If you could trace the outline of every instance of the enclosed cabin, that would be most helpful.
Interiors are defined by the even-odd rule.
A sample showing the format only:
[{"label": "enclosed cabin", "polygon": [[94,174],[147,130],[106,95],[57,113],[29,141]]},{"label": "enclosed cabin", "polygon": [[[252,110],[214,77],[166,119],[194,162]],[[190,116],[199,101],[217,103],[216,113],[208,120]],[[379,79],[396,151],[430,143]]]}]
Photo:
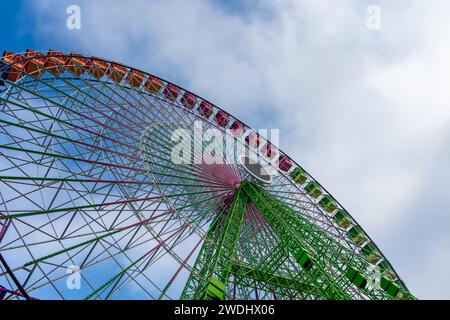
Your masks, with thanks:
[{"label": "enclosed cabin", "polygon": [[145,85],[146,88],[149,93],[155,94],[159,93],[163,85],[163,82],[159,79],[153,76],[149,76],[149,77]]},{"label": "enclosed cabin", "polygon": [[229,114],[222,110],[219,110],[215,116],[215,120],[218,125],[223,128],[227,126],[229,122],[230,118]]},{"label": "enclosed cabin", "polygon": [[131,87],[135,88],[139,88],[143,82],[145,77],[144,73],[134,69],[131,69],[128,75],[127,80]]},{"label": "enclosed cabin", "polygon": [[213,111],[213,106],[209,103],[203,100],[204,101],[201,101],[199,108],[199,112],[207,119],[212,115]]},{"label": "enclosed cabin", "polygon": [[335,221],[338,226],[345,230],[352,224],[352,220],[349,215],[345,210],[337,210],[334,216],[333,215],[333,220]]},{"label": "enclosed cabin", "polygon": [[111,63],[109,69],[107,70],[107,74],[111,80],[112,80],[117,83],[120,83],[124,78],[127,73],[127,69],[124,67],[115,63]]},{"label": "enclosed cabin", "polygon": [[264,156],[265,157],[269,159],[273,159],[277,153],[277,150],[275,146],[269,142],[268,142],[262,147],[261,151]]},{"label": "enclosed cabin", "polygon": [[66,66],[68,62],[68,58],[61,52],[53,50],[49,50],[47,56],[46,63],[45,61],[45,66],[46,70],[56,76],[58,76],[62,73],[64,72],[65,66]]},{"label": "enclosed cabin", "polygon": [[102,78],[104,76],[108,69],[109,65],[110,64],[96,57],[93,57],[91,61],[91,65],[88,70],[89,74],[98,79]]},{"label": "enclosed cabin", "polygon": [[243,135],[245,131],[244,125],[239,121],[237,120],[235,120],[230,127],[231,132],[234,136],[238,136],[239,137]]},{"label": "enclosed cabin", "polygon": [[169,83],[166,87],[163,94],[164,94],[165,98],[171,101],[176,101],[180,92],[180,88],[174,85]]},{"label": "enclosed cabin", "polygon": [[66,65],[66,70],[78,77],[82,75],[88,69],[89,69],[91,63],[89,59],[84,57],[80,54],[76,53],[71,53]]},{"label": "enclosed cabin", "polygon": [[15,82],[19,80],[25,76],[25,65],[24,56],[14,53],[10,51],[4,51],[2,58],[2,59],[8,66],[7,74],[2,76],[4,80],[9,80],[7,81]]},{"label": "enclosed cabin", "polygon": [[303,184],[307,181],[308,177],[306,173],[302,168],[298,167],[297,167],[292,171],[291,176],[292,180],[297,184]]},{"label": "enclosed cabin", "polygon": [[370,242],[369,242],[361,248],[361,252],[364,257],[371,263],[373,264],[377,264],[381,259],[382,258],[380,253],[377,249],[374,243]]},{"label": "enclosed cabin", "polygon": [[246,136],[245,141],[248,146],[255,149],[259,147],[260,146],[261,138],[259,134],[253,131],[250,131],[248,135]]},{"label": "enclosed cabin", "polygon": [[213,277],[211,277],[208,286],[207,285],[206,298],[208,300],[223,300],[225,297],[225,284]]},{"label": "enclosed cabin", "polygon": [[197,98],[194,94],[187,92],[185,92],[182,97],[181,100],[181,104],[186,108],[190,110],[192,110],[196,104]]},{"label": "enclosed cabin", "polygon": [[322,191],[318,183],[314,181],[311,181],[311,182],[307,184],[304,188],[304,189],[308,195],[314,198],[318,198],[322,193]]},{"label": "enclosed cabin", "polygon": [[399,300],[413,300],[414,298],[410,293],[405,290],[404,285],[401,284],[399,280],[395,282],[388,279],[384,277],[381,277],[380,282],[380,287],[389,295],[393,298]]},{"label": "enclosed cabin", "polygon": [[380,282],[380,287],[389,295],[393,298],[399,298],[400,290],[399,286],[397,285],[392,281],[384,277],[381,277]]},{"label": "enclosed cabin", "polygon": [[320,207],[329,213],[333,213],[337,208],[337,205],[330,195],[324,195],[319,202]]},{"label": "enclosed cabin", "polygon": [[382,260],[378,265],[380,271],[384,277],[391,281],[395,281],[399,279],[398,278],[396,275],[396,274],[390,265],[386,260]]},{"label": "enclosed cabin", "polygon": [[360,246],[367,241],[367,238],[364,232],[361,227],[360,227],[356,225],[351,228],[351,229],[347,231],[347,234],[352,240],[355,244],[355,245]]},{"label": "enclosed cabin", "polygon": [[25,55],[28,59],[25,64],[25,71],[32,76],[36,78],[39,78],[45,70],[45,63],[47,59],[41,52],[30,50],[32,49],[27,49]]},{"label": "enclosed cabin", "polygon": [[349,267],[346,272],[345,275],[347,279],[351,282],[358,288],[363,289],[365,288],[367,284],[367,280],[365,278],[362,273],[352,267]]},{"label": "enclosed cabin", "polygon": [[294,257],[298,264],[304,269],[309,270],[312,268],[313,264],[313,263],[308,252],[305,250],[301,248],[300,248],[296,250],[294,254]]},{"label": "enclosed cabin", "polygon": [[392,297],[396,299],[407,300],[414,299],[409,293],[404,290],[404,285],[400,279],[399,280],[394,271],[386,260],[382,260],[378,265],[379,268],[382,274],[380,281],[380,287],[385,291]]},{"label": "enclosed cabin", "polygon": [[285,172],[287,172],[290,170],[292,166],[292,162],[286,155],[282,154],[281,156],[280,154],[278,161],[278,165],[279,169]]}]

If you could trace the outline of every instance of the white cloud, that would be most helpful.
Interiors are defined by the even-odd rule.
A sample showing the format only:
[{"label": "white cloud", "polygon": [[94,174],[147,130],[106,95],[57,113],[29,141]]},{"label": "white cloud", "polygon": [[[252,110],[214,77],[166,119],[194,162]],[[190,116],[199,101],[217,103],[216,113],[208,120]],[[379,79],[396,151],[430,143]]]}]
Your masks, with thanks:
[{"label": "white cloud", "polygon": [[[30,1],[38,18],[36,22],[43,43],[54,46],[58,44],[75,51],[81,51],[125,62],[173,81],[220,105],[254,127],[282,127],[281,137],[284,149],[325,185],[366,229],[386,254],[417,296],[450,298],[450,278],[444,271],[450,267],[450,245],[447,237],[450,218],[444,214],[450,207],[448,201],[440,201],[441,207],[432,205],[428,192],[424,192],[424,184],[445,198],[449,173],[434,170],[436,166],[445,166],[449,161],[448,139],[450,119],[450,62],[448,58],[450,53],[450,3],[443,1],[335,1],[247,1],[245,12],[219,5],[217,1],[85,1],[78,1],[82,11],[82,31],[70,31],[65,28],[65,3],[60,1]],[[366,28],[366,7],[378,3],[382,14],[381,30],[371,31]],[[426,268],[415,262],[417,257],[413,249],[404,253],[405,243],[413,247],[420,247],[429,261]],[[423,212],[417,208],[428,208],[426,224],[434,232],[424,233],[421,225],[416,223]],[[441,241],[438,251],[433,241],[415,236],[418,232],[424,237]],[[445,289],[429,285],[438,281]]]}]

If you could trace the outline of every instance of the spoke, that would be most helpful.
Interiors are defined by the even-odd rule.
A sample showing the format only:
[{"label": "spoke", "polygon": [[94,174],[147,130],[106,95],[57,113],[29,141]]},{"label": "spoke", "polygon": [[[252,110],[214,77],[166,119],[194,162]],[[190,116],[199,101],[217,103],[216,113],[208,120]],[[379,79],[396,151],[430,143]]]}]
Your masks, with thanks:
[{"label": "spoke", "polygon": [[151,249],[124,269],[93,292],[84,299],[88,300],[99,293],[102,290],[109,285],[115,280],[124,274],[134,266],[149,255],[152,252],[160,246],[165,242],[174,236],[179,232],[184,229],[187,225],[184,225],[175,231],[171,236],[167,237],[164,241],[160,243],[156,246]]}]

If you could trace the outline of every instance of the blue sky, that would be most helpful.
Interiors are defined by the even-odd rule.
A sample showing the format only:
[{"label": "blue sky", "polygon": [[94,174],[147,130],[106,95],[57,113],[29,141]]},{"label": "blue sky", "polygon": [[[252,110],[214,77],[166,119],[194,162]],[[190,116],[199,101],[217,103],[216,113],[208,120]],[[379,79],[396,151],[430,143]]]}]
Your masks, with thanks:
[{"label": "blue sky", "polygon": [[[306,168],[350,211],[382,249],[413,292],[420,298],[450,298],[450,190],[448,186],[450,154],[450,94],[448,88],[450,81],[450,5],[446,0],[416,1],[321,1],[315,0],[281,1],[255,0],[243,1],[111,1],[63,0],[17,1],[0,1],[2,16],[0,23],[2,48],[21,52],[30,47],[41,51],[50,48],[102,56],[138,67],[179,84],[214,102],[255,128],[280,128],[282,148]],[[79,4],[82,13],[81,30],[68,30],[65,25],[67,17],[66,9],[69,4]],[[381,9],[381,29],[367,29],[367,7],[375,4]]]},{"label": "blue sky", "polygon": [[22,10],[22,1],[2,1],[0,4],[0,10],[3,14],[3,17],[0,22],[1,34],[1,40],[3,44],[12,50],[23,50],[24,44],[34,45],[34,38],[32,32],[28,29],[22,27],[22,23],[24,22],[24,17],[20,13]]}]

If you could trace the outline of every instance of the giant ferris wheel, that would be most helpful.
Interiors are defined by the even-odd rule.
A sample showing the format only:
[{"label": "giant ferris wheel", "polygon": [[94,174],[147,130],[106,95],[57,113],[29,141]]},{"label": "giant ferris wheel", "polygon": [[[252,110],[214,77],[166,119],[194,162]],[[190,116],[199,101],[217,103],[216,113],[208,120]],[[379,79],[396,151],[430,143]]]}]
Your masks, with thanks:
[{"label": "giant ferris wheel", "polygon": [[222,109],[189,91],[155,76],[125,65],[99,58],[50,50],[46,53],[29,50],[21,54],[4,51],[0,64],[0,299],[229,299],[415,299],[381,251],[347,211],[314,178],[273,143]]}]

